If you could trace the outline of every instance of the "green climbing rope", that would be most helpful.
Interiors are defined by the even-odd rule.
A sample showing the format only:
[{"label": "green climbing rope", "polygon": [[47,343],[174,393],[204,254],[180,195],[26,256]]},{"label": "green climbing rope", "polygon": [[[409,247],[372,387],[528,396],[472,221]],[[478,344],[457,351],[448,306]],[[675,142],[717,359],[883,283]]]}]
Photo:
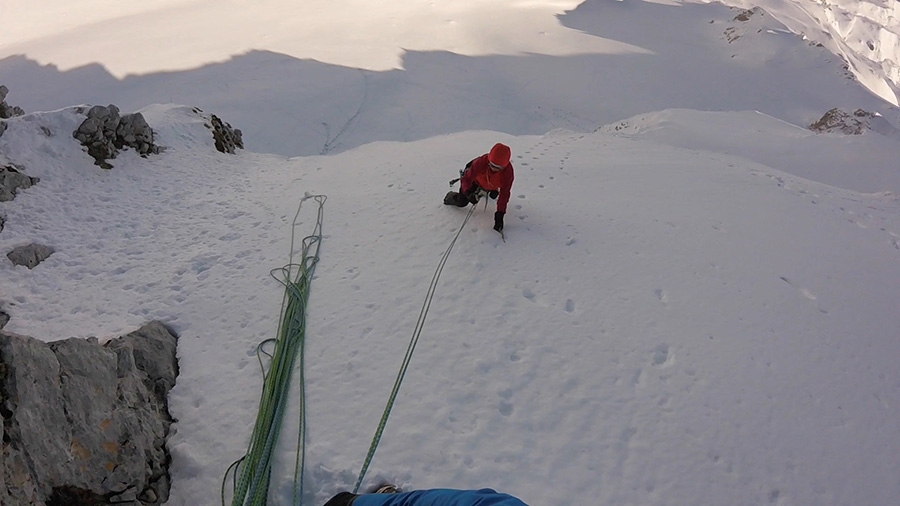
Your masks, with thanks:
[{"label": "green climbing rope", "polygon": [[377,448],[396,398],[422,331],[440,276],[452,250],[462,231],[472,215],[477,206],[472,205],[458,230],[441,258],[430,284],[407,350],[384,411],[375,433],[354,488],[353,493],[357,493],[360,487]]},{"label": "green climbing rope", "polygon": [[[226,484],[229,474],[235,478],[231,506],[263,506],[267,504],[273,456],[286,408],[291,376],[295,365],[299,360],[299,423],[292,504],[301,505],[305,464],[306,416],[304,357],[306,311],[312,277],[319,258],[319,248],[321,243],[324,203],[327,197],[323,195],[308,195],[302,199],[293,220],[291,243],[291,256],[288,264],[278,269],[273,269],[272,274],[285,288],[277,338],[264,341],[257,346],[257,354],[264,377],[262,392],[255,425],[246,454],[229,466],[223,481],[221,494],[222,506],[226,504]],[[357,493],[372,461],[424,325],[441,274],[455,244],[476,208],[472,206],[441,258],[430,284],[406,353],[353,491]],[[310,198],[318,203],[318,214],[314,231],[302,240],[300,262],[294,262],[295,235],[302,204]],[[268,357],[268,371],[262,356]],[[265,348],[270,345],[275,345],[271,352]]]},{"label": "green climbing rope", "polygon": [[[300,408],[297,455],[295,464],[293,504],[301,504],[305,459],[306,410],[304,367],[304,355],[306,312],[311,281],[318,260],[321,241],[324,204],[327,197],[323,195],[307,195],[300,202],[292,224],[291,252],[288,264],[271,272],[272,276],[285,287],[279,324],[276,338],[264,341],[257,346],[257,354],[264,377],[262,392],[256,420],[247,453],[229,467],[222,485],[221,499],[224,506],[226,482],[232,472],[235,480],[231,504],[235,506],[263,506],[267,503],[273,456],[286,408],[292,372],[298,360]],[[302,239],[299,263],[294,261],[295,234],[301,209],[305,200],[313,199],[318,205],[317,219],[313,233]],[[262,356],[268,356],[268,371]],[[274,349],[270,352],[265,349],[274,344]]]}]

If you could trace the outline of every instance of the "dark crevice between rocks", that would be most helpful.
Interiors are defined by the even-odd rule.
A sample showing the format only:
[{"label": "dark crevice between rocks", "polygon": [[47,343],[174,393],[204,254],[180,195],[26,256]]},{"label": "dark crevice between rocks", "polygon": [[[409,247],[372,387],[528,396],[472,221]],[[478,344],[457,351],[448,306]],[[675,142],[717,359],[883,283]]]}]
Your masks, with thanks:
[{"label": "dark crevice between rocks", "polygon": [[[7,358],[4,355],[4,348],[0,346],[0,416],[2,424],[2,442],[4,447],[11,441],[10,432],[12,427],[10,426],[13,413],[14,407],[11,403],[13,402],[7,390],[8,378]],[[2,454],[2,448],[0,448],[0,454]]]},{"label": "dark crevice between rocks", "polygon": [[108,506],[110,503],[108,498],[88,490],[82,489],[72,486],[62,486],[58,487],[54,487],[46,502],[46,506]]}]

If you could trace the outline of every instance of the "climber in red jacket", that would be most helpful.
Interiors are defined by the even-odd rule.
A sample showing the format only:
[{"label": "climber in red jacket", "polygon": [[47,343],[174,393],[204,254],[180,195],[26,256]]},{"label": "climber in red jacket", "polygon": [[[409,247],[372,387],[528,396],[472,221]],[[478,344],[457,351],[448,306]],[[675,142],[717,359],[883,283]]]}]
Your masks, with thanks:
[{"label": "climber in red jacket", "polygon": [[504,224],[504,217],[509,200],[514,177],[514,171],[510,159],[511,152],[509,147],[501,143],[496,143],[489,152],[473,160],[467,164],[460,180],[460,192],[448,192],[444,199],[444,204],[464,207],[470,204],[476,204],[482,196],[486,195],[493,199],[497,199],[494,230],[502,232]]}]

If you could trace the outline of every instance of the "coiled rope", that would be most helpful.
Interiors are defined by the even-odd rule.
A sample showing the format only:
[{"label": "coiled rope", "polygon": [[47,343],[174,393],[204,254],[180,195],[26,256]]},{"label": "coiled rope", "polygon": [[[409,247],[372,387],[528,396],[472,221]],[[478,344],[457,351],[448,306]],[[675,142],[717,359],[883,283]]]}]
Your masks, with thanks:
[{"label": "coiled rope", "polygon": [[381,438],[389,416],[421,333],[430,307],[439,278],[454,246],[462,231],[472,215],[477,206],[472,205],[458,230],[446,250],[443,254],[429,286],[427,294],[421,310],[407,350],[387,403],[354,488],[352,493],[357,493],[361,485]]},{"label": "coiled rope", "polygon": [[[311,281],[319,259],[325,196],[308,194],[301,199],[293,221],[289,264],[271,271],[271,275],[285,287],[277,338],[264,341],[257,346],[257,355],[264,377],[262,393],[255,424],[247,453],[229,466],[222,484],[221,499],[224,506],[226,482],[229,474],[233,472],[235,480],[231,505],[236,506],[264,506],[267,502],[273,456],[286,408],[291,376],[295,362],[299,359],[300,409],[299,435],[294,477],[293,504],[299,504],[303,493],[303,480],[305,460],[306,408],[304,366],[306,311]],[[311,198],[318,204],[317,220],[313,232],[302,240],[300,262],[294,262],[294,251],[296,228],[303,203]],[[265,355],[269,358],[268,372],[261,355]],[[270,353],[264,347],[274,343],[274,350]]]},{"label": "coiled rope", "polygon": [[[226,505],[225,494],[228,475],[233,473],[234,483],[231,506],[265,506],[267,502],[273,454],[280,431],[287,402],[291,373],[297,360],[299,360],[299,424],[292,504],[300,505],[303,494],[303,479],[305,466],[306,412],[304,357],[306,310],[312,277],[319,259],[325,195],[306,195],[300,202],[292,224],[290,263],[270,272],[285,288],[277,338],[264,341],[257,346],[257,355],[264,377],[263,388],[256,421],[247,453],[228,467],[222,484],[221,497],[222,505]],[[407,350],[382,416],[378,425],[353,491],[358,492],[379,443],[420,336],[441,274],[455,244],[475,210],[473,204],[442,256],[430,284]],[[302,239],[300,263],[294,262],[294,248],[297,223],[303,203],[310,198],[318,203],[318,214],[314,232]],[[269,360],[268,372],[261,355],[266,355]],[[270,353],[264,347],[274,343],[274,350]]]}]

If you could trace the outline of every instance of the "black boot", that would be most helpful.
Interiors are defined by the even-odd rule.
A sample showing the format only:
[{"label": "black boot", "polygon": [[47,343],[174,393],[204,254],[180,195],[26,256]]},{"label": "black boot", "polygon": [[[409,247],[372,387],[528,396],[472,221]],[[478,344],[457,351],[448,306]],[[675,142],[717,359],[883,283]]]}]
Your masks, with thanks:
[{"label": "black boot", "polygon": [[339,493],[326,502],[324,506],[350,506],[357,495],[346,491]]},{"label": "black boot", "polygon": [[446,205],[454,205],[460,207],[465,207],[469,204],[469,200],[465,197],[466,196],[456,192],[450,191],[445,195],[443,202]]}]

